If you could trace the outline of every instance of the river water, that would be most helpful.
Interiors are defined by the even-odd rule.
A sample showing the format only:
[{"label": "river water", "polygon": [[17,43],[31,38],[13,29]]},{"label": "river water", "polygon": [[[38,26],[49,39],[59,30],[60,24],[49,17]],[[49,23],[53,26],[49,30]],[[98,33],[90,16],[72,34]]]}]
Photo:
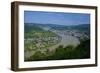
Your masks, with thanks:
[{"label": "river water", "polygon": [[62,38],[60,43],[57,44],[48,48],[51,50],[54,50],[56,48],[60,45],[63,45],[61,46],[65,47],[69,45],[71,45],[75,47],[76,46],[80,43],[79,39],[71,35],[65,35],[63,32],[59,33],[58,33],[54,31],[51,31],[58,35]]}]

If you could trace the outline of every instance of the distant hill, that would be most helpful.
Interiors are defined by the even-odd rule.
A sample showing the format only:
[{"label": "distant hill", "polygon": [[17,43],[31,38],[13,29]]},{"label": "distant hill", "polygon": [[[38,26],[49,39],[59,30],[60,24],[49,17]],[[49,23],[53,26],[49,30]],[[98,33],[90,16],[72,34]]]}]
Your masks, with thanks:
[{"label": "distant hill", "polygon": [[25,23],[25,27],[24,25],[25,29],[25,31],[31,31],[32,29],[37,30],[43,30],[43,28],[48,28],[58,30],[68,30],[66,29],[70,30],[74,30],[85,31],[89,31],[90,33],[90,24],[86,24],[72,25],[68,26],[64,25],[50,24],[46,24],[34,23]]},{"label": "distant hill", "polygon": [[26,22],[24,26],[25,32],[29,32],[33,30],[38,31],[43,31],[43,29],[34,24],[27,23]]},{"label": "distant hill", "polygon": [[72,30],[73,29],[84,31],[90,31],[90,24],[82,24],[80,25],[70,26]]}]

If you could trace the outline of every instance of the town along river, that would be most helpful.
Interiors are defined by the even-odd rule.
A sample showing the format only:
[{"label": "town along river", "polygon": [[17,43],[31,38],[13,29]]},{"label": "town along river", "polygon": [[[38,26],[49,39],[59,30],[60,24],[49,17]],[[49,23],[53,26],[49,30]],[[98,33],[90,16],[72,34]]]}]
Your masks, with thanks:
[{"label": "town along river", "polygon": [[[65,47],[69,45],[71,45],[75,47],[76,46],[80,43],[79,39],[76,37],[68,34],[63,31],[53,30],[49,30],[52,32],[58,35],[61,39],[62,40],[58,41],[60,42],[52,46],[46,47],[48,48],[34,50],[28,51],[25,52],[24,55],[25,58],[29,58],[30,56],[35,55],[33,54],[37,51],[42,51],[40,52],[45,53],[47,49],[49,52],[53,52],[54,52],[56,48],[60,46],[61,44],[64,48]],[[52,54],[53,53],[51,53],[51,54]]]}]

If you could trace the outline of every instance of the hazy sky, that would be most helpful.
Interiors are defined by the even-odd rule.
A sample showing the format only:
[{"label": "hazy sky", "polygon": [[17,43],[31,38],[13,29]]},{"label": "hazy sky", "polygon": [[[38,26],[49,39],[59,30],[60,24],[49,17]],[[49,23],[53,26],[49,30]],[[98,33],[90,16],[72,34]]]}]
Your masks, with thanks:
[{"label": "hazy sky", "polygon": [[52,24],[67,25],[71,25],[86,24],[90,24],[90,14],[76,13],[70,13],[56,12],[50,12],[36,11],[24,11],[24,22],[27,23],[35,23],[48,24]]}]

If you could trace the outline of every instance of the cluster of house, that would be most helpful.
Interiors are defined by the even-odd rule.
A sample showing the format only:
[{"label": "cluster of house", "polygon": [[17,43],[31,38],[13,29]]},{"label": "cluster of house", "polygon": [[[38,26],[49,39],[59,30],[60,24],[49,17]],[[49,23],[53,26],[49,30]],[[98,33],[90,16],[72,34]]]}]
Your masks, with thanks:
[{"label": "cluster of house", "polygon": [[48,46],[53,45],[59,42],[60,41],[60,37],[58,36],[52,36],[50,37],[40,37],[36,38],[38,37],[24,39],[25,43],[29,44],[31,41],[33,44],[34,45],[38,48],[43,48]]},{"label": "cluster of house", "polygon": [[73,36],[79,39],[79,40],[82,39],[80,40],[85,39],[89,39],[90,37],[89,33],[88,35],[87,32],[83,31],[75,30],[64,30],[60,31],[58,30],[53,31],[61,35],[68,35]]}]

